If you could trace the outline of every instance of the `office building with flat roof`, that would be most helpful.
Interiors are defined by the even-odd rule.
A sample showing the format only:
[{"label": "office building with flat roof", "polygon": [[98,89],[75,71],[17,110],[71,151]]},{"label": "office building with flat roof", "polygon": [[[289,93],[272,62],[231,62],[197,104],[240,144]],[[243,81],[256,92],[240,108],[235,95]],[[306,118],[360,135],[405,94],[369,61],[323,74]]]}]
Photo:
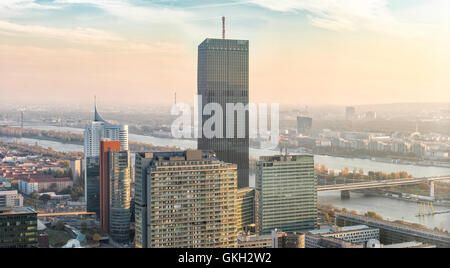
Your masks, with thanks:
[{"label": "office building with flat roof", "polygon": [[278,155],[280,156],[261,157],[257,164],[256,185],[256,228],[260,234],[270,234],[275,228],[284,232],[300,232],[306,230],[311,230],[315,228],[317,219],[317,179],[315,175],[314,164],[314,157],[309,155]]},{"label": "office building with flat roof", "polygon": [[26,207],[22,207],[18,208],[0,208],[0,248],[37,248],[38,246],[37,214],[33,209]]},{"label": "office building with flat roof", "polygon": [[[208,138],[202,133],[198,140],[198,149],[212,151],[216,153],[218,158],[224,162],[236,164],[238,168],[238,188],[244,188],[249,186],[249,116],[248,109],[242,112],[238,112],[227,109],[227,104],[248,106],[249,102],[249,40],[211,39],[208,38],[201,43],[198,48],[198,93],[201,97],[201,105],[198,110],[202,112],[207,104],[214,103],[219,104],[223,111],[223,128],[221,128],[221,137]],[[199,120],[202,127],[206,123],[211,116],[201,114],[203,115]],[[227,116],[229,114],[234,117]]]}]

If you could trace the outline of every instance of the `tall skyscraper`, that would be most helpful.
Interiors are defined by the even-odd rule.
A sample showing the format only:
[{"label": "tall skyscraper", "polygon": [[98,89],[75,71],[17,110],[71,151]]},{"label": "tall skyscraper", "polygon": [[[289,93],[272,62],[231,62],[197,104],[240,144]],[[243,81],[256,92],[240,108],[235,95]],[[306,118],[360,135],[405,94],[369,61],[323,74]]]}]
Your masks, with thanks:
[{"label": "tall skyscraper", "polygon": [[99,157],[88,157],[86,164],[86,185],[85,183],[86,191],[86,203],[88,212],[95,212],[98,219],[100,216],[100,161]]},{"label": "tall skyscraper", "polygon": [[[198,95],[201,95],[202,101],[202,106],[198,108],[203,110],[206,105],[210,103],[217,103],[222,107],[223,113],[223,138],[217,137],[210,139],[203,134],[198,140],[198,149],[214,151],[219,159],[228,163],[238,164],[238,188],[244,188],[249,186],[249,114],[247,110],[243,116],[243,113],[227,111],[227,104],[242,104],[248,107],[249,99],[249,41],[245,40],[211,39],[207,39],[198,46]],[[231,118],[227,118],[227,113],[234,114],[234,126],[233,130],[227,129],[227,125],[230,126]],[[211,116],[204,115],[199,120],[203,125]],[[230,139],[230,132],[232,135]],[[240,134],[244,131],[243,135]]]},{"label": "tall skyscraper", "polygon": [[[215,153],[196,150],[195,151],[148,153],[137,153],[140,163],[136,165],[136,194],[140,193],[141,198],[146,198],[145,204],[147,209],[141,207],[140,220],[138,216],[139,210],[136,210],[136,246],[147,248],[204,248],[235,247],[237,242],[237,224],[236,205],[237,175],[236,165],[223,162],[216,158]],[[138,183],[139,177],[143,179],[146,183]]]},{"label": "tall skyscraper", "polygon": [[100,148],[101,152],[100,157],[100,216],[101,226],[104,231],[108,232],[110,236],[114,241],[121,242],[127,242],[130,237],[130,213],[131,192],[130,175],[131,163],[129,151],[121,151],[120,141],[106,141],[104,140],[100,142]]},{"label": "tall skyscraper", "polygon": [[[85,181],[85,197],[87,204],[93,211],[91,212],[99,211],[100,208],[96,209],[94,208],[95,204],[95,197],[93,200],[92,196],[93,192],[88,193],[88,189],[87,185],[91,183],[91,189],[96,188],[93,184],[96,180],[97,173],[93,169],[96,165],[90,165],[90,172],[88,172],[88,163],[94,163],[100,156],[100,141],[103,139],[109,139],[115,141],[120,141],[121,145],[121,150],[128,150],[128,125],[115,125],[108,122],[102,118],[98,112],[96,104],[95,103],[94,116],[94,121],[89,124],[84,131],[84,151],[85,157],[84,161]],[[91,193],[91,197],[87,196]],[[91,201],[87,200],[90,198]],[[93,176],[95,177],[88,177]]]},{"label": "tall skyscraper", "polygon": [[110,165],[109,182],[110,201],[109,206],[109,234],[114,241],[121,242],[128,242],[130,239],[130,225],[131,213],[130,209],[131,197],[131,183],[130,185],[131,161],[129,151],[113,151],[108,153]]},{"label": "tall skyscraper", "polygon": [[261,157],[257,164],[256,189],[257,194],[256,215],[256,219],[257,229],[260,234],[270,234],[272,230],[277,229],[287,232],[295,232],[314,229],[316,224],[317,214],[317,180],[314,169],[314,157],[307,155],[282,155],[280,156]]},{"label": "tall skyscraper", "polygon": [[150,167],[150,164],[154,157],[153,153],[148,153],[142,152],[140,153],[136,153],[135,160],[135,246],[139,248],[144,248],[148,247],[147,238],[147,213],[148,203],[147,189],[148,185],[147,180],[147,173]]},{"label": "tall skyscraper", "polygon": [[100,213],[100,218],[101,226],[103,230],[109,233],[109,228],[110,206],[110,172],[112,168],[112,164],[110,160],[110,152],[116,151],[120,151],[120,141],[100,141],[100,151],[101,149],[100,158]]}]

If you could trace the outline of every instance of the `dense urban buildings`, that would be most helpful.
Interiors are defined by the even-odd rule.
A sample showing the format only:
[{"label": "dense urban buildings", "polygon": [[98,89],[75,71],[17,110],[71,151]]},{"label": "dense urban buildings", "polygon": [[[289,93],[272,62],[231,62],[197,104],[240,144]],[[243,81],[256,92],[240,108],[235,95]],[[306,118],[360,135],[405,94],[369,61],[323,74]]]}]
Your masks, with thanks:
[{"label": "dense urban buildings", "polygon": [[37,215],[35,211],[27,207],[22,207],[18,208],[0,208],[0,248],[37,248],[38,246]]},{"label": "dense urban buildings", "polygon": [[314,169],[314,160],[313,156],[307,155],[277,155],[279,156],[261,157],[257,164],[256,185],[256,190],[257,194],[256,201],[256,227],[260,234],[270,234],[275,228],[285,232],[297,232],[305,230],[310,230],[316,228],[317,210],[317,180]]},{"label": "dense urban buildings", "polygon": [[[192,150],[180,152],[139,153],[141,163],[137,165],[140,171],[136,170],[136,179],[143,178],[147,183],[136,183],[136,188],[145,187],[145,189],[135,189],[142,197],[146,197],[147,212],[141,213],[135,225],[148,224],[136,228],[136,236],[139,240],[139,246],[151,248],[201,248],[236,247],[237,239],[236,193],[237,187],[237,170],[236,165],[224,162],[218,159],[214,153],[208,151]],[[147,234],[147,241],[142,238],[144,230]],[[145,177],[142,173],[147,172]]]},{"label": "dense urban buildings", "polygon": [[[244,188],[249,186],[249,112],[245,109],[249,102],[249,41],[245,40],[211,39],[207,39],[198,46],[198,93],[201,97],[201,105],[198,110],[203,111],[206,105],[213,103],[219,104],[223,111],[223,127],[214,126],[219,137],[207,137],[203,131],[198,140],[198,149],[214,151],[219,159],[228,163],[238,164],[238,188]],[[211,116],[201,113],[203,117],[198,119],[203,127]],[[240,106],[242,112],[232,110],[226,104],[230,104],[237,108]]]}]

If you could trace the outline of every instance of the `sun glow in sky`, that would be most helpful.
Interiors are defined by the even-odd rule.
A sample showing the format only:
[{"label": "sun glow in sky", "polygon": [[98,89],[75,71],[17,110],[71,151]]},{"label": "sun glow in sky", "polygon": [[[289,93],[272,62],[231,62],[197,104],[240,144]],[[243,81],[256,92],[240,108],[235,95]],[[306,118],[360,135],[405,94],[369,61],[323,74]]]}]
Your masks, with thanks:
[{"label": "sun glow in sky", "polygon": [[335,104],[346,105],[406,102],[450,102],[450,0],[229,0],[223,1],[189,0],[0,0],[0,99],[11,102],[19,99],[23,102],[31,101],[84,103],[92,100],[92,96],[97,95],[103,102],[128,103],[171,103],[175,90],[180,101],[192,102],[196,91],[197,47],[206,37],[221,37],[221,16],[227,16],[227,38],[250,40],[250,96],[252,101],[264,102],[272,101],[310,105]]}]

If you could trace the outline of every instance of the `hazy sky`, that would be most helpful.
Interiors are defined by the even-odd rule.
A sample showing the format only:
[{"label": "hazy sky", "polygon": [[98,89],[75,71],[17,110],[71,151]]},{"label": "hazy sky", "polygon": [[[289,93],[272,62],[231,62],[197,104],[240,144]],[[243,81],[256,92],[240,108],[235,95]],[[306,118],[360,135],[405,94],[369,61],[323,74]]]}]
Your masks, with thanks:
[{"label": "hazy sky", "polygon": [[407,102],[450,102],[450,0],[227,0],[223,1],[201,0],[0,0],[0,101],[12,101],[18,98],[23,101],[66,102],[86,103],[91,101],[96,94],[100,102],[131,103],[172,102],[175,90],[179,100],[192,102],[196,91],[197,47],[206,37],[221,37],[221,16],[227,16],[227,38],[250,40],[250,95],[252,101],[271,101],[311,105],[328,104],[365,104]]}]

